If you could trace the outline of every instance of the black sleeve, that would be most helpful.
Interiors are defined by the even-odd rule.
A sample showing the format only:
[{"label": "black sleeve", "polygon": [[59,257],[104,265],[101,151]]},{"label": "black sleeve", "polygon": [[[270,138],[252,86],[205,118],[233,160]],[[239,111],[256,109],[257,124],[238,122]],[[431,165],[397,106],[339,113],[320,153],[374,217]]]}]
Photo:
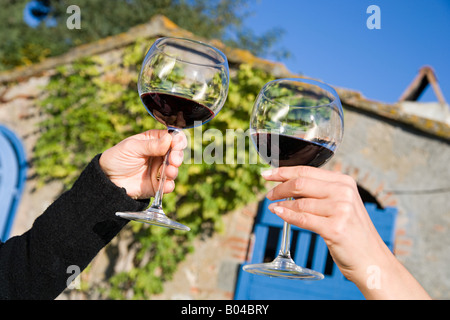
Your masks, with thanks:
[{"label": "black sleeve", "polygon": [[108,179],[99,166],[100,155],[97,155],[84,170],[71,189],[63,194],[40,216],[36,219],[31,229],[22,235],[13,237],[0,245],[0,299],[54,299],[66,288],[68,279],[74,272],[68,272],[68,267],[74,265],[83,270],[103,247],[123,228],[128,221],[114,215],[116,211],[131,211],[142,210],[147,206],[144,202],[133,200],[126,194],[126,190],[115,185]]}]

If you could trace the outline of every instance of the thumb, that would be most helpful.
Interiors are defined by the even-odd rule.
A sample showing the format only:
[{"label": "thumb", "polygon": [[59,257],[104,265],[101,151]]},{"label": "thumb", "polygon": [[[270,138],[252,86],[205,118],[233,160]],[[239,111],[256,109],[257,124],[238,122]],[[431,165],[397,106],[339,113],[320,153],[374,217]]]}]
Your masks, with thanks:
[{"label": "thumb", "polygon": [[171,145],[172,139],[171,134],[166,134],[159,139],[137,140],[136,146],[136,152],[140,155],[148,157],[157,156],[164,156],[168,151]]}]

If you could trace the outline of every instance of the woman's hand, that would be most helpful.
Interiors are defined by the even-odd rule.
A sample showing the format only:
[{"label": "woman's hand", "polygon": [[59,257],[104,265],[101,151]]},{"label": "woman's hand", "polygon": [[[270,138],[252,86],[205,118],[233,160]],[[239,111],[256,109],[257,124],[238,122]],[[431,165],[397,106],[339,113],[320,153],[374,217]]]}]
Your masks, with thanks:
[{"label": "woman's hand", "polygon": [[[272,203],[268,208],[289,223],[314,232],[320,235],[328,246],[331,256],[345,277],[355,283],[367,298],[395,299],[408,298],[430,298],[404,267],[397,260],[382,240],[372,222],[358,193],[356,181],[349,176],[339,173],[317,168],[305,166],[285,167],[270,170],[262,173],[263,177],[269,181],[283,182],[267,193],[268,200],[278,200],[293,197],[295,200]],[[376,270],[379,274],[371,274]]]},{"label": "woman's hand", "polygon": [[172,135],[165,130],[150,130],[125,139],[113,147],[105,151],[101,156],[99,162],[102,169],[112,182],[118,186],[126,189],[128,195],[135,199],[146,199],[155,195],[159,184],[160,169],[165,155],[171,147],[171,149],[166,170],[166,179],[164,187],[164,193],[168,193],[173,191],[175,185],[173,180],[177,177],[179,167],[183,160],[183,150],[187,145],[186,137],[182,131]]}]

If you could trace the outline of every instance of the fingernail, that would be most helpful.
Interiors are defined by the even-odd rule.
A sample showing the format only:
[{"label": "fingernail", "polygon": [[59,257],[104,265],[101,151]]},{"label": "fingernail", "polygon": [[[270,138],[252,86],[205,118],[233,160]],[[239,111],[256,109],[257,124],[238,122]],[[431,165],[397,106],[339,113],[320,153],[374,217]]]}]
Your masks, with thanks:
[{"label": "fingernail", "polygon": [[271,169],[263,171],[262,170],[261,174],[264,178],[268,177],[272,175],[273,171],[274,170]]},{"label": "fingernail", "polygon": [[282,214],[284,210],[284,208],[279,206],[277,206],[273,208],[273,211],[277,214]]},{"label": "fingernail", "polygon": [[267,193],[266,197],[270,199],[272,197],[273,193],[273,189],[271,190]]}]

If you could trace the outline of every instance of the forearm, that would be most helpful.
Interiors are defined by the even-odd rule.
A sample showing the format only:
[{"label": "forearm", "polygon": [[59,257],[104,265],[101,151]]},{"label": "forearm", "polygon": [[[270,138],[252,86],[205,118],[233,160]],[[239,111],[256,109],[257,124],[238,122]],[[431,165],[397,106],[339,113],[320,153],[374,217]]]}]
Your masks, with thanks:
[{"label": "forearm", "polygon": [[418,282],[401,263],[397,260],[393,254],[390,253],[375,263],[367,266],[365,271],[361,270],[358,276],[354,276],[353,281],[358,287],[366,299],[371,300],[426,300],[431,298],[428,294]]},{"label": "forearm", "polygon": [[12,238],[0,246],[0,297],[4,299],[54,299],[66,288],[68,275],[67,268],[73,265],[83,270],[95,256],[123,227],[128,221],[115,216],[115,211],[126,210],[142,210],[146,205],[142,202],[136,201],[127,196],[125,190],[117,187],[106,178],[99,165],[97,156],[86,168],[75,183],[71,190],[61,195],[41,216],[37,218],[32,228],[23,235]]}]

